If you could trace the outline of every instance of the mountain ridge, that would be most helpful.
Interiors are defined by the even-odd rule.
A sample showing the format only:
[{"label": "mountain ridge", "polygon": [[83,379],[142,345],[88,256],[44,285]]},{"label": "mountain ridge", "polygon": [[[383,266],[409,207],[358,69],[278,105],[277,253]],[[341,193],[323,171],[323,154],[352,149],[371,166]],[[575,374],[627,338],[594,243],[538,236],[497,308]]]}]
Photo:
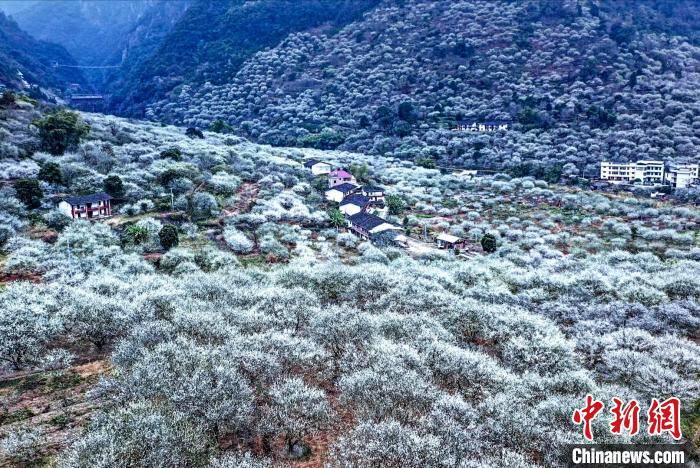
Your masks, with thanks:
[{"label": "mountain ridge", "polygon": [[[28,86],[35,85],[46,88],[58,88],[63,89],[72,83],[85,85],[85,80],[80,70],[73,68],[53,67],[56,62],[67,65],[77,65],[76,61],[62,46],[48,42],[36,39],[21,29],[13,19],[0,12],[0,83],[11,88],[24,88]],[[18,71],[22,74],[23,78],[19,76]]]},{"label": "mountain ridge", "polygon": [[[663,2],[636,2],[540,1],[493,2],[439,1],[411,1],[381,4],[335,34],[294,33],[272,48],[257,53],[223,84],[186,85],[148,107],[147,117],[184,125],[206,127],[216,120],[224,120],[242,135],[263,143],[351,150],[467,166],[496,169],[515,166],[535,176],[543,166],[557,166],[557,171],[594,175],[598,162],[605,158],[629,160],[642,153],[649,158],[696,161],[694,149],[700,142],[694,129],[699,124],[700,50],[696,44],[698,4],[680,1],[669,10]],[[478,122],[490,120],[511,121],[510,131],[487,134],[453,131],[459,121]],[[667,34],[675,29],[685,32],[688,37]]]}]

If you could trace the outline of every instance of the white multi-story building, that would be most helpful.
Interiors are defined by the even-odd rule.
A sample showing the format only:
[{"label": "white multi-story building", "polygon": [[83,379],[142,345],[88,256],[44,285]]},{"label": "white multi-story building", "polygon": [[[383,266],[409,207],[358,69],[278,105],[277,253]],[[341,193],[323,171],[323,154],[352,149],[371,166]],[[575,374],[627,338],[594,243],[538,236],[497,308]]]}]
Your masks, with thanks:
[{"label": "white multi-story building", "polygon": [[644,160],[636,162],[635,181],[639,180],[644,184],[662,184],[664,180],[664,162],[655,160]]},{"label": "white multi-story building", "polygon": [[666,180],[672,187],[679,188],[685,188],[697,182],[700,174],[700,165],[696,164],[694,165],[688,164],[686,165],[676,165],[670,167],[666,174]]},{"label": "white multi-story building", "polygon": [[646,185],[663,183],[664,179],[664,165],[663,161],[649,160],[641,160],[635,162],[627,163],[605,162],[601,162],[601,179],[620,183],[639,182]]},{"label": "white multi-story building", "polygon": [[636,167],[636,163],[623,163],[607,162],[601,162],[601,167],[600,178],[604,180],[608,180],[612,182],[630,182],[634,180]]}]

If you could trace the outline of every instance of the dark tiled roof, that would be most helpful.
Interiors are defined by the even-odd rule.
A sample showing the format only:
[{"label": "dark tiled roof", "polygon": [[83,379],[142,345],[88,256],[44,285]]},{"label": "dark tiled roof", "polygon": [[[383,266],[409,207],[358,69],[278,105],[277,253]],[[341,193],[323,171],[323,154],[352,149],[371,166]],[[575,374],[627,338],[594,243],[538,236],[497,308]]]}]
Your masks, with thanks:
[{"label": "dark tiled roof", "polygon": [[366,206],[370,201],[368,197],[358,194],[353,194],[348,196],[347,196],[340,202],[340,206],[349,204],[353,204],[362,207]]},{"label": "dark tiled roof", "polygon": [[360,212],[347,218],[352,224],[368,231],[380,225],[389,222],[379,217],[365,212]]},{"label": "dark tiled roof", "polygon": [[371,234],[370,236],[373,241],[394,241],[398,235],[402,235],[401,231],[393,230],[385,230],[378,233]]},{"label": "dark tiled roof", "polygon": [[64,201],[72,205],[81,205],[89,203],[95,203],[101,201],[111,200],[113,198],[109,195],[101,192],[101,193],[69,197],[64,198]]},{"label": "dark tiled roof", "polygon": [[324,161],[313,159],[309,159],[304,162],[304,166],[308,168],[310,168],[316,164],[327,164],[329,167],[330,165],[330,164]]},{"label": "dark tiled roof", "polygon": [[380,187],[376,186],[372,186],[366,185],[367,186],[363,186],[363,192],[369,193],[376,192],[384,192],[384,189]]},{"label": "dark tiled roof", "polygon": [[334,190],[334,189],[339,191],[342,193],[348,193],[358,188],[358,186],[354,184],[350,183],[343,183],[330,188],[329,190]]}]

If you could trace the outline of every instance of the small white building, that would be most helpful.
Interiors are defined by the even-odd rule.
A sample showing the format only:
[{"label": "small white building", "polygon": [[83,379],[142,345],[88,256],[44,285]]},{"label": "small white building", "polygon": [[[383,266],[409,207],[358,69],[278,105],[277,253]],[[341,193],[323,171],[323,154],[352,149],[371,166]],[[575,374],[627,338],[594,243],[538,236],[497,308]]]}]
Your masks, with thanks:
[{"label": "small white building", "polygon": [[325,191],[325,198],[329,201],[338,203],[342,202],[345,197],[354,193],[358,191],[360,188],[358,185],[350,183],[344,183],[335,186]]},{"label": "small white building", "polygon": [[699,178],[700,165],[696,164],[694,165],[688,164],[686,165],[674,165],[670,167],[666,174],[666,180],[672,187],[679,188],[685,188],[697,182]]},{"label": "small white building", "polygon": [[601,166],[600,179],[621,183],[623,182],[628,183],[634,180],[636,166],[635,163],[621,163],[602,161]]},{"label": "small white building", "polygon": [[464,249],[466,246],[466,240],[446,233],[441,233],[437,236],[436,241],[438,248],[451,250],[458,249]]},{"label": "small white building", "polygon": [[74,219],[96,219],[108,217],[112,215],[111,202],[112,197],[104,192],[81,196],[67,197],[58,203],[58,209],[68,216]]},{"label": "small white building", "polygon": [[467,180],[471,180],[475,178],[477,174],[477,170],[460,170],[462,171],[458,171],[454,172],[454,175],[460,178]]},{"label": "small white building", "polygon": [[309,159],[304,162],[304,167],[310,170],[313,175],[318,175],[329,174],[332,168],[331,164],[313,159]]}]

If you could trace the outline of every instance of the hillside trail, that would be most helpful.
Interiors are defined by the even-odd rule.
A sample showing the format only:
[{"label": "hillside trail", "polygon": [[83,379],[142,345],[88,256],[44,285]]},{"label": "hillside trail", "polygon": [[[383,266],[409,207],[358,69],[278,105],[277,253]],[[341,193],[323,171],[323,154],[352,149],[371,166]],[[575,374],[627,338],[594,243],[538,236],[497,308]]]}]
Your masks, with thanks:
[{"label": "hillside trail", "polygon": [[258,195],[260,188],[258,184],[251,182],[244,182],[236,191],[237,201],[232,206],[222,209],[220,216],[221,219],[243,213],[249,212]]}]

